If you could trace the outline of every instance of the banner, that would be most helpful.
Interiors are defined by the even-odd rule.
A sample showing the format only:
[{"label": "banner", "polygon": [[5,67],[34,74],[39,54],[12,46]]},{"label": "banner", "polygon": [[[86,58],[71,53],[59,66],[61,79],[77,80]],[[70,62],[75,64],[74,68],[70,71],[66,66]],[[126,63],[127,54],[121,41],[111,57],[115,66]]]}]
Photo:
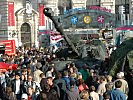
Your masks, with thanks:
[{"label": "banner", "polygon": [[8,2],[8,26],[15,26],[15,19],[14,16],[15,18],[14,13],[14,2]]},{"label": "banner", "polygon": [[10,55],[15,55],[16,53],[16,49],[15,40],[2,40],[4,41],[0,41],[0,44],[4,44],[5,46],[5,54]]},{"label": "banner", "polygon": [[45,26],[44,13],[43,15],[44,4],[39,4],[38,8],[39,6],[39,26]]}]

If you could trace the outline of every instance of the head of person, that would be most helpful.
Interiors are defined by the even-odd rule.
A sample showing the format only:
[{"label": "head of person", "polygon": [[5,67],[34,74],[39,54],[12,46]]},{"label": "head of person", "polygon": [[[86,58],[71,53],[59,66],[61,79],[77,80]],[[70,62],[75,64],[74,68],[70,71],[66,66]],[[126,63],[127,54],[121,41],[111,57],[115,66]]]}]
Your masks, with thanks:
[{"label": "head of person", "polygon": [[19,74],[21,73],[16,73],[15,75],[15,79],[18,80],[19,80],[21,75]]},{"label": "head of person", "polygon": [[9,86],[7,86],[5,92],[6,90],[6,95],[10,95],[11,92],[12,94],[12,88]]},{"label": "head of person", "polygon": [[48,68],[48,72],[49,71],[53,72],[54,70],[53,66],[49,66]]},{"label": "head of person", "polygon": [[21,97],[21,100],[28,100],[28,95],[25,93],[23,93]]},{"label": "head of person", "polygon": [[47,84],[51,86],[53,85],[53,78],[51,77],[47,77]]},{"label": "head of person", "polygon": [[95,87],[93,86],[90,87],[90,92],[91,92],[95,91]]},{"label": "head of person", "polygon": [[107,76],[107,81],[110,82],[112,81],[112,76],[108,75]]},{"label": "head of person", "polygon": [[58,79],[62,78],[62,74],[59,72],[57,72],[56,78]]},{"label": "head of person", "polygon": [[75,83],[73,80],[70,80],[70,87],[74,87]]},{"label": "head of person", "polygon": [[82,74],[80,73],[77,74],[77,79],[82,79]]},{"label": "head of person", "polygon": [[89,95],[88,91],[84,90],[80,93],[80,95],[81,99],[85,100],[89,100]]},{"label": "head of person", "polygon": [[29,66],[27,69],[27,73],[30,74],[31,72],[31,68]]},{"label": "head of person", "polygon": [[41,63],[37,63],[36,65],[36,69],[40,69],[42,66],[42,64]]},{"label": "head of person", "polygon": [[116,79],[122,79],[122,74],[121,73],[117,73],[116,77],[118,78]]},{"label": "head of person", "polygon": [[115,87],[117,88],[121,88],[122,84],[123,83],[119,80],[115,82]]},{"label": "head of person", "polygon": [[106,80],[105,76],[101,76],[100,79],[100,83],[102,83],[106,81]]},{"label": "head of person", "polygon": [[22,69],[22,75],[26,75],[26,71],[27,73],[26,69]]},{"label": "head of person", "polygon": [[111,85],[109,84],[107,84],[105,85],[106,91],[110,91],[111,89]]},{"label": "head of person", "polygon": [[39,95],[39,100],[48,100],[47,97],[48,96],[44,93],[42,91]]},{"label": "head of person", "polygon": [[79,79],[78,81],[78,85],[80,85],[84,83],[84,80],[83,79]]},{"label": "head of person", "polygon": [[30,82],[31,82],[33,78],[32,75],[28,75],[28,79],[26,79]]},{"label": "head of person", "polygon": [[67,63],[66,66],[67,70],[70,66],[70,63]]},{"label": "head of person", "polygon": [[32,95],[34,91],[33,87],[31,86],[27,88],[27,91],[28,95]]},{"label": "head of person", "polygon": [[70,73],[73,73],[74,71],[73,67],[71,67],[68,69]]},{"label": "head of person", "polygon": [[42,91],[46,91],[49,90],[50,87],[47,82],[48,82],[47,79],[48,78],[42,78],[41,83],[40,81],[40,86],[42,90]]},{"label": "head of person", "polygon": [[45,74],[43,73],[41,73],[40,76],[40,78],[45,78]]},{"label": "head of person", "polygon": [[103,95],[103,100],[110,100],[110,94],[107,92],[106,91]]},{"label": "head of person", "polygon": [[63,75],[66,76],[68,76],[68,71],[64,71]]}]

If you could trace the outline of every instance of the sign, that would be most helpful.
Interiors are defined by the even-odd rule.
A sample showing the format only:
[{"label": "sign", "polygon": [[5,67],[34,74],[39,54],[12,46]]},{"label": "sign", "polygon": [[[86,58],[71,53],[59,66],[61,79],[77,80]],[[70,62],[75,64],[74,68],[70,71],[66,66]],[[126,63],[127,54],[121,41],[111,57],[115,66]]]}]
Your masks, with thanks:
[{"label": "sign", "polygon": [[8,26],[15,26],[15,22],[14,11],[14,2],[8,2]]},{"label": "sign", "polygon": [[39,26],[45,26],[44,13],[43,15],[44,4],[38,4],[39,6],[38,5],[39,9]]},{"label": "sign", "polygon": [[86,9],[84,8],[76,8],[74,9],[70,9],[65,11],[64,14],[66,14],[77,11],[84,10]]},{"label": "sign", "polygon": [[100,23],[104,23],[104,16],[101,15],[97,17],[97,22]]},{"label": "sign", "polygon": [[76,24],[78,21],[78,20],[77,16],[72,16],[71,19],[72,24]]},{"label": "sign", "polygon": [[90,16],[85,16],[84,18],[84,22],[88,24],[91,23],[91,19],[92,20]]},{"label": "sign", "polygon": [[98,10],[106,12],[111,13],[111,9],[108,9],[104,7],[94,6],[89,6],[88,9],[94,10]]},{"label": "sign", "polygon": [[60,41],[63,40],[63,36],[58,32],[56,32],[48,30],[39,30],[40,36],[39,37],[40,45],[50,46],[50,44],[53,45],[58,44],[56,43]]},{"label": "sign", "polygon": [[15,55],[16,53],[16,51],[15,40],[2,40],[4,41],[0,41],[0,44],[4,44],[5,46],[5,54],[10,55]]}]

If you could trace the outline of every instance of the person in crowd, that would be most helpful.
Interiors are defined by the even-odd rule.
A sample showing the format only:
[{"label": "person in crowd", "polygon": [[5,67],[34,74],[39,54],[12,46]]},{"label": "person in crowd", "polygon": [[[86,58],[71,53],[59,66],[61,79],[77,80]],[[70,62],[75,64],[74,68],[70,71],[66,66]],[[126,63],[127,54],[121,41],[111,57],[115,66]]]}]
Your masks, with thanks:
[{"label": "person in crowd", "polygon": [[78,71],[78,70],[74,62],[72,63],[70,63],[70,67],[73,67],[73,72],[77,73]]},{"label": "person in crowd", "polygon": [[29,64],[26,66],[31,69],[32,75],[35,70],[35,67],[33,63],[33,62],[32,58],[30,61],[29,59]]},{"label": "person in crowd", "polygon": [[109,84],[111,90],[113,87],[112,76],[111,75],[107,75],[107,84]]},{"label": "person in crowd", "polygon": [[87,90],[83,90],[80,94],[80,96],[81,100],[93,100],[93,99],[89,94]]},{"label": "person in crowd", "polygon": [[107,82],[106,81],[105,77],[103,76],[101,76],[100,79],[100,85],[98,86],[97,93],[99,94],[100,98],[100,100],[102,100],[103,96],[103,93],[107,92],[106,91],[106,90],[105,86]]},{"label": "person in crowd", "polygon": [[9,86],[7,86],[3,94],[1,94],[2,96],[2,100],[17,100],[16,97],[15,93],[13,91],[12,93],[12,88]]},{"label": "person in crowd", "polygon": [[[127,81],[122,77],[124,77],[124,73],[122,71],[121,73],[117,73],[117,78],[114,82],[114,85],[115,83],[116,82],[120,80],[122,83],[122,87],[121,85],[120,89],[127,97],[128,99],[128,94],[129,90]],[[115,85],[114,86],[115,89]]]},{"label": "person in crowd", "polygon": [[57,76],[55,77],[54,84],[55,84],[59,87],[60,91],[60,100],[64,99],[66,88],[66,84],[64,80],[62,78],[62,74],[59,72],[57,72]]},{"label": "person in crowd", "polygon": [[69,89],[70,87],[70,80],[68,75],[68,71],[64,71],[62,79],[64,80],[66,84],[66,88]]},{"label": "person in crowd", "polygon": [[79,93],[83,91],[84,90],[88,90],[89,89],[87,85],[85,84],[83,79],[79,79],[78,82],[78,87]]},{"label": "person in crowd", "polygon": [[76,80],[77,78],[77,80],[82,79],[82,75],[79,71],[77,74]]},{"label": "person in crowd", "polygon": [[66,100],[80,100],[80,97],[78,89],[77,89],[74,87],[75,83],[74,81],[70,81],[70,89],[67,89],[66,92]]},{"label": "person in crowd", "polygon": [[36,88],[36,84],[33,80],[33,77],[30,75],[28,75],[27,81],[25,81],[23,85],[24,85],[24,91],[23,89],[24,93],[28,93],[27,92],[28,87],[32,87],[35,92]]},{"label": "person in crowd", "polygon": [[74,71],[73,67],[69,67],[68,72],[70,77],[71,75],[72,74],[74,73]]},{"label": "person in crowd", "polygon": [[33,77],[33,75],[32,71],[30,67],[27,67],[27,75],[32,75]]},{"label": "person in crowd", "polygon": [[25,68],[21,70],[23,71],[20,73],[22,73],[21,78],[21,80],[26,81],[27,79],[27,69]]},{"label": "person in crowd", "polygon": [[94,83],[95,90],[97,90],[100,84],[100,76],[97,76],[96,79],[92,84]]},{"label": "person in crowd", "polygon": [[52,77],[48,77],[47,79],[47,83],[50,87],[50,90],[49,90],[51,94],[53,94],[57,100],[58,99],[60,98],[60,90],[58,86],[59,85],[54,84],[53,82],[53,78]]},{"label": "person in crowd", "polygon": [[48,100],[48,98],[46,94],[44,93],[40,93],[40,94],[37,98],[36,100]]},{"label": "person in crowd", "polygon": [[39,85],[41,80],[40,75],[42,73],[44,73],[40,70],[41,66],[41,63],[37,63],[36,66],[36,71],[34,73],[34,81],[35,81],[37,85]]},{"label": "person in crowd", "polygon": [[54,68],[51,66],[49,66],[48,71],[46,73],[46,77],[53,77],[54,78],[56,76],[53,76]]},{"label": "person in crowd", "polygon": [[18,100],[28,100],[28,95],[25,93],[23,93],[21,97],[22,98]]},{"label": "person in crowd", "polygon": [[89,69],[85,66],[84,66],[78,71],[82,73],[83,79],[85,82],[86,84],[87,80],[88,76],[89,78]]},{"label": "person in crowd", "polygon": [[110,100],[110,94],[107,92],[106,91],[103,95],[103,100]]},{"label": "person in crowd", "polygon": [[36,96],[37,97],[32,86],[30,86],[27,88],[28,100],[36,100]]},{"label": "person in crowd", "polygon": [[99,100],[99,94],[95,92],[95,88],[96,87],[92,86],[90,88],[90,96],[91,96],[93,100]]},{"label": "person in crowd", "polygon": [[113,100],[126,100],[126,96],[120,89],[122,85],[122,82],[119,80],[115,82],[115,90],[114,88],[111,92],[110,90],[110,99]]},{"label": "person in crowd", "polygon": [[23,82],[24,81],[20,80],[20,76],[21,76],[19,72],[16,72],[15,77],[15,78],[16,79],[12,80],[11,85],[12,91],[15,93],[17,100],[20,100],[21,99],[21,95],[23,92]]},{"label": "person in crowd", "polygon": [[106,92],[110,92],[111,89],[112,91],[112,86],[109,84],[105,84]]}]

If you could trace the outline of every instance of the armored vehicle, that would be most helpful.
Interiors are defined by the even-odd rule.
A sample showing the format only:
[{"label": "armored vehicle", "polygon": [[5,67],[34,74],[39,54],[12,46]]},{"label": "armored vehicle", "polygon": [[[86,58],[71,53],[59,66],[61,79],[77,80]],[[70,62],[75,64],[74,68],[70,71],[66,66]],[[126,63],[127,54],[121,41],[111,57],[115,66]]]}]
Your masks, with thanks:
[{"label": "armored vehicle", "polygon": [[61,35],[63,35],[64,39],[67,44],[67,48],[62,48],[66,51],[65,52],[61,49],[62,51],[63,53],[60,53],[61,51],[59,51],[59,55],[60,54],[66,54],[64,55],[67,59],[67,56],[73,55],[73,54],[75,55],[71,58],[73,59],[74,56],[74,61],[79,59],[86,59],[82,61],[88,62],[90,61],[86,61],[89,59],[91,61],[95,59],[95,60],[99,60],[104,61],[105,59],[105,53],[106,51],[105,46],[101,40],[99,40],[99,35],[95,33],[96,34],[89,34],[85,33],[81,34],[79,31],[78,34],[74,34],[74,32],[71,34],[66,34],[66,33],[63,28],[61,24],[59,22],[57,18],[58,17],[52,16],[54,15],[51,9],[49,8],[45,8],[44,11],[45,16],[49,17],[52,20],[57,31],[60,32]]}]

